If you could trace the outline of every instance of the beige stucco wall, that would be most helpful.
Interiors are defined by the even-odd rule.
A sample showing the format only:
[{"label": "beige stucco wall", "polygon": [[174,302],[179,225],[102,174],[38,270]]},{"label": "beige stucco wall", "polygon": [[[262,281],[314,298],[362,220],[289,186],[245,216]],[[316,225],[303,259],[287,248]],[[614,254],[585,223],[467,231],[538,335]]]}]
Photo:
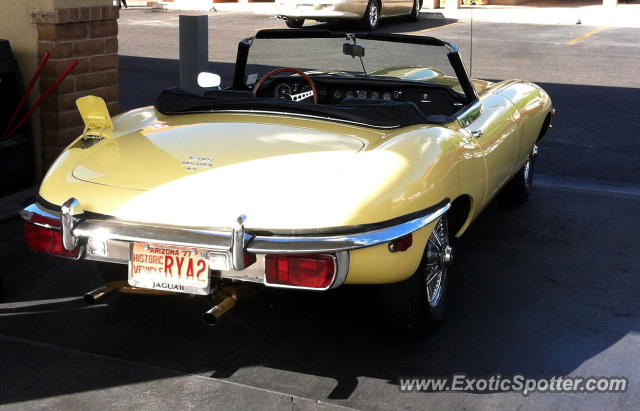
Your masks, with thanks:
[{"label": "beige stucco wall", "polygon": [[[20,67],[25,85],[29,82],[38,65],[37,31],[35,26],[32,22],[31,14],[33,10],[43,9],[47,10],[59,8],[102,6],[108,6],[113,4],[113,0],[0,0],[0,38],[9,40],[13,51]],[[36,170],[40,170],[40,143],[39,139],[40,121],[37,111],[32,119],[31,123],[35,138],[35,146]],[[37,85],[30,97],[30,104],[35,103],[39,96]]]}]

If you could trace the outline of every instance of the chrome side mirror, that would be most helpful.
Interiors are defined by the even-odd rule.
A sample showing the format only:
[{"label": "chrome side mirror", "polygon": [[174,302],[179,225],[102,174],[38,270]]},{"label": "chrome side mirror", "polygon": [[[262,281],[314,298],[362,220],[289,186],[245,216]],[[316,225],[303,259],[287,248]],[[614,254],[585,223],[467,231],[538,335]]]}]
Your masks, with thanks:
[{"label": "chrome side mirror", "polygon": [[221,77],[217,74],[212,73],[208,72],[201,72],[198,76],[197,81],[198,85],[202,88],[219,88],[221,84]]}]

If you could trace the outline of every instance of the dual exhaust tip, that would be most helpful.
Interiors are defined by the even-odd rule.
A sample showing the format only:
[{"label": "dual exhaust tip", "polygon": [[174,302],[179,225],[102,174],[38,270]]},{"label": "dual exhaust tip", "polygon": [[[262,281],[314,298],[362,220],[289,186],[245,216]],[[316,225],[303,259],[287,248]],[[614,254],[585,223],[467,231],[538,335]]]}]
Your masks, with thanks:
[{"label": "dual exhaust tip", "polygon": [[229,311],[235,306],[238,296],[235,288],[229,287],[221,290],[215,294],[217,298],[222,300],[219,303],[203,314],[203,321],[208,325],[213,326],[217,324],[218,319]]},{"label": "dual exhaust tip", "polygon": [[[141,288],[135,287],[130,285],[125,281],[115,281],[104,285],[84,294],[83,298],[85,303],[89,305],[95,305],[115,292],[134,294],[144,294],[165,295],[176,294],[170,292]],[[219,290],[214,293],[214,301],[219,301],[216,305],[204,313],[202,317],[205,325],[215,326],[220,318],[235,306],[238,299],[238,292],[237,287],[226,287]]]}]

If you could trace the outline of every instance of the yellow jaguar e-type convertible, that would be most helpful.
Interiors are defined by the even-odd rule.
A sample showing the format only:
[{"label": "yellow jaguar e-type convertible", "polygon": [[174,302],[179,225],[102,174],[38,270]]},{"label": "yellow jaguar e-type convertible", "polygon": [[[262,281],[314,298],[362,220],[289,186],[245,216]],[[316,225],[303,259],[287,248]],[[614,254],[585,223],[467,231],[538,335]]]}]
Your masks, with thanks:
[{"label": "yellow jaguar e-type convertible", "polygon": [[469,78],[456,45],[429,37],[373,33],[350,34],[321,31],[266,30],[240,42],[232,87],[211,89],[193,95],[177,88],[161,93],[154,107],[139,108],[111,118],[100,98],[88,96],[77,102],[86,125],[85,132],[64,150],[45,177],[36,201],[22,212],[28,244],[34,250],[76,259],[96,260],[109,283],[84,296],[90,303],[114,291],[137,293],[184,293],[214,296],[217,303],[204,317],[211,323],[235,304],[244,283],[257,283],[270,287],[325,291],[347,284],[383,284],[383,307],[395,324],[419,332],[428,332],[444,315],[455,242],[497,193],[517,203],[529,195],[538,144],[550,125],[554,112],[549,96],[535,84],[517,80],[493,83]]}]

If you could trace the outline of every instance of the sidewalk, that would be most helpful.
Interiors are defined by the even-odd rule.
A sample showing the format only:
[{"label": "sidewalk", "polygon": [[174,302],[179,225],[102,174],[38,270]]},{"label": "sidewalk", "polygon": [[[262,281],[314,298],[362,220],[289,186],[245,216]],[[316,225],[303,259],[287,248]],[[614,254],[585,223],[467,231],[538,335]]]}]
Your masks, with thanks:
[{"label": "sidewalk", "polygon": [[621,3],[614,7],[603,6],[600,2],[585,1],[577,2],[540,1],[521,6],[503,6],[497,5],[475,6],[464,6],[457,10],[439,9],[422,9],[423,15],[438,15],[445,18],[458,19],[468,19],[472,18],[476,21],[496,22],[501,23],[546,24],[572,25],[577,24],[596,26],[640,27],[640,2]]},{"label": "sidewalk", "polygon": [[[594,26],[640,27],[640,0],[631,0],[628,4],[622,1],[615,7],[609,7],[603,6],[601,1],[596,0],[574,1],[542,0],[519,6],[488,5],[482,6],[463,6],[459,9],[452,9],[440,8],[436,9],[425,7],[430,1],[424,1],[425,5],[422,9],[422,18],[472,19],[478,21],[505,23],[570,25],[579,24]],[[270,15],[276,15],[275,2],[226,2],[224,3],[211,3],[213,12],[243,12]],[[128,0],[129,6],[135,8],[146,6],[146,1],[138,0]]]}]

